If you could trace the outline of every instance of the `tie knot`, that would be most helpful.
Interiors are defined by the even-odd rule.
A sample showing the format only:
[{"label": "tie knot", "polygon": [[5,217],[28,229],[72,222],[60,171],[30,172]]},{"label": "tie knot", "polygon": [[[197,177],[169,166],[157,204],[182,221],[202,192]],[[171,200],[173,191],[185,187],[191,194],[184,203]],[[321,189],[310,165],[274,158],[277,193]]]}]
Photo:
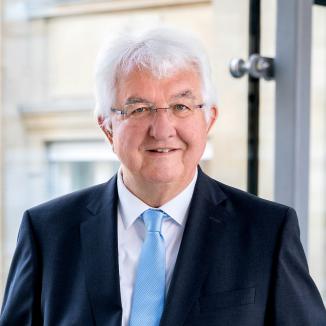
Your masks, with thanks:
[{"label": "tie knot", "polygon": [[166,213],[161,210],[151,209],[145,210],[142,214],[143,219],[148,232],[161,232],[161,227],[163,218],[165,217]]}]

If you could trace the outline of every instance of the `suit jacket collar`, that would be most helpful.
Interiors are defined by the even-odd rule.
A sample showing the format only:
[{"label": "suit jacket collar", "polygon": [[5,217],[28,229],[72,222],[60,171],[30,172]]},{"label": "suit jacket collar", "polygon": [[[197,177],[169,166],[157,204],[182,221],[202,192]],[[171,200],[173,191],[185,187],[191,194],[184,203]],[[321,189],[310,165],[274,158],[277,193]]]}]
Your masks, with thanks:
[{"label": "suit jacket collar", "polygon": [[[197,181],[189,210],[189,214],[171,282],[160,326],[174,326],[183,324],[192,305],[198,296],[203,281],[208,270],[209,260],[213,258],[216,253],[212,244],[218,233],[223,231],[223,226],[227,219],[227,213],[221,204],[227,198],[219,187],[217,182],[204,174],[199,167]],[[95,323],[99,325],[105,325],[120,326],[122,313],[119,277],[117,229],[117,209],[118,197],[116,183],[118,179],[115,175],[104,188],[94,193],[87,206],[90,216],[81,226],[80,230],[81,234],[82,254],[85,271],[86,283],[94,315]]]},{"label": "suit jacket collar", "polygon": [[82,253],[82,257],[84,265],[86,284],[94,316],[95,325],[120,326],[122,313],[119,278],[118,254],[117,235],[117,207],[118,199],[116,183],[116,175],[100,191],[94,193],[87,206],[90,217],[80,226]]},{"label": "suit jacket collar", "polygon": [[189,312],[199,295],[202,284],[208,271],[210,260],[218,255],[218,246],[212,244],[218,239],[219,232],[223,232],[224,224],[226,223],[228,214],[221,204],[226,198],[226,196],[219,187],[217,182],[206,175],[199,168],[199,173],[192,200],[189,211],[189,214],[178,255],[166,302],[160,326],[170,326],[183,325]]}]

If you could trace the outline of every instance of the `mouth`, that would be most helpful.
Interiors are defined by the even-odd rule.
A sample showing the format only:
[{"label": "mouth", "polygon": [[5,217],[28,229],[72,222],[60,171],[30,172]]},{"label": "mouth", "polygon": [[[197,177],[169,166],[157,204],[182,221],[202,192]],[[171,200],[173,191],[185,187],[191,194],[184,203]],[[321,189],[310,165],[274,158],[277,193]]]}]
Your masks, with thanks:
[{"label": "mouth", "polygon": [[172,148],[155,148],[153,149],[148,149],[147,151],[151,152],[152,153],[168,153],[176,151],[178,149]]}]

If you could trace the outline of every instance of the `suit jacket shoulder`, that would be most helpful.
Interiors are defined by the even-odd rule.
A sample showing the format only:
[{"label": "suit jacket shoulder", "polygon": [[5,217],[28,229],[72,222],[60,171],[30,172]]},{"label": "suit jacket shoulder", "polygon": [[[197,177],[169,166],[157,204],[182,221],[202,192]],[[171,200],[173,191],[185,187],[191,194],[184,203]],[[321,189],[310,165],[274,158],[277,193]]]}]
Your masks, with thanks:
[{"label": "suit jacket shoulder", "polygon": [[107,182],[93,186],[58,197],[28,209],[26,213],[30,216],[32,225],[35,225],[46,233],[50,230],[54,233],[63,230],[68,229],[74,226],[78,226],[92,215],[96,214],[100,210],[106,205],[110,204],[117,199],[116,180],[116,176],[114,176]]},{"label": "suit jacket shoulder", "polygon": [[207,200],[215,203],[216,205],[221,204],[226,220],[233,219],[233,222],[243,224],[244,222],[248,226],[257,227],[265,225],[263,224],[272,225],[277,228],[284,223],[286,219],[293,218],[292,213],[294,210],[288,206],[272,201],[264,199],[234,187],[227,185],[212,178],[200,172],[202,174],[197,191],[204,192]]}]

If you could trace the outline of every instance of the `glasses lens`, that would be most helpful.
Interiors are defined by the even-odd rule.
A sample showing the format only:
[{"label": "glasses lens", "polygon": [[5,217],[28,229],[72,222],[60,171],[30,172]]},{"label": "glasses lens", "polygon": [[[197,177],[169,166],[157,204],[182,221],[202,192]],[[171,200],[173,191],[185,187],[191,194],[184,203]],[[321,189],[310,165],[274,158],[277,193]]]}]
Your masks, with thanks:
[{"label": "glasses lens", "polygon": [[190,105],[182,104],[174,104],[170,106],[170,108],[173,113],[176,117],[186,117],[190,115],[193,111],[193,110]]},{"label": "glasses lens", "polygon": [[126,106],[125,109],[126,114],[126,118],[136,119],[140,119],[145,118],[150,114],[151,110],[151,106],[148,105],[148,104],[136,103],[138,104],[134,104]]},{"label": "glasses lens", "polygon": [[131,104],[124,107],[122,111],[124,119],[136,119],[138,120],[145,119],[158,110],[167,110],[174,116],[178,118],[184,118],[190,115],[194,112],[195,108],[193,104],[187,103],[178,103],[169,105],[169,107],[165,108],[160,108],[156,109],[155,106],[148,103],[134,103],[136,104]]}]

